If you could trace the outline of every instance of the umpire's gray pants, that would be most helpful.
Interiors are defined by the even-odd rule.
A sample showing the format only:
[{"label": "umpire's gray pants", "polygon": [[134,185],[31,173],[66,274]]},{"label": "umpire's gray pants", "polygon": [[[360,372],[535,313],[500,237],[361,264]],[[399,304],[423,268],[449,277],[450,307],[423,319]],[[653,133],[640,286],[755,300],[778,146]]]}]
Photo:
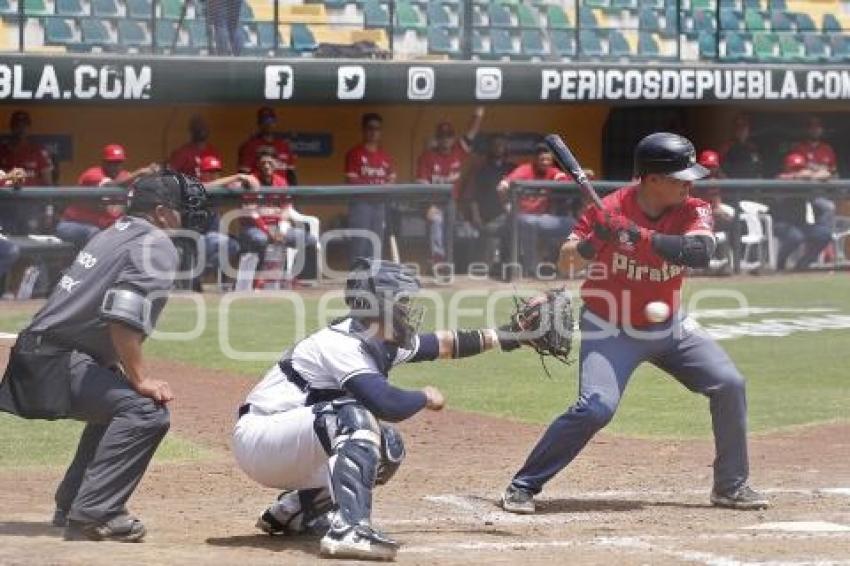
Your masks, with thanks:
[{"label": "umpire's gray pants", "polygon": [[746,481],[748,476],[748,461],[746,435],[747,410],[744,379],[723,349],[691,320],[674,315],[669,322],[651,325],[646,329],[659,333],[653,337],[629,335],[620,330],[616,336],[603,336],[617,330],[583,309],[580,324],[582,334],[579,375],[579,397],[576,403],[553,421],[512,481],[513,485],[538,493],[546,482],[573,460],[592,437],[612,419],[632,373],[643,361],[648,361],[671,375],[690,390],[708,396],[715,442],[714,487],[721,493],[736,489]]},{"label": "umpire's gray pants", "polygon": [[126,512],[125,505],[140,481],[157,447],[169,428],[170,420],[168,409],[135,392],[121,374],[98,365],[88,356],[75,356],[71,369],[71,405],[70,418],[87,422],[74,458],[55,494],[57,508],[69,510],[69,519],[86,522],[103,522]]}]

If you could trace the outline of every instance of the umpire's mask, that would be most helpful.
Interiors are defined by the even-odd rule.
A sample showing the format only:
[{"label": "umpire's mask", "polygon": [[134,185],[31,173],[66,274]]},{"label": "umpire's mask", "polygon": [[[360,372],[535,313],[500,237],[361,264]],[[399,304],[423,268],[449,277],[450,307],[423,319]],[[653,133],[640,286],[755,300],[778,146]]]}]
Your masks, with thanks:
[{"label": "umpire's mask", "polygon": [[182,228],[203,233],[208,227],[210,217],[207,207],[207,193],[200,181],[190,176],[169,170],[142,177],[132,184],[128,196],[128,213],[132,214],[152,210],[158,205],[166,206],[180,212]]}]

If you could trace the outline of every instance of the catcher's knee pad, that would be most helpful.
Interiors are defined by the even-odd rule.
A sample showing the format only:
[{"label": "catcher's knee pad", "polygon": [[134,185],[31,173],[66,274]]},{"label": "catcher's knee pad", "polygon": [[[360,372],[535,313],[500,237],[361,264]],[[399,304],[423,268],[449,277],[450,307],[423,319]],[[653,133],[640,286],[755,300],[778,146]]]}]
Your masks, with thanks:
[{"label": "catcher's knee pad", "polygon": [[381,485],[386,484],[393,476],[400,466],[406,454],[402,436],[400,432],[395,428],[389,425],[381,424],[381,447],[380,460],[377,473],[376,484]]}]

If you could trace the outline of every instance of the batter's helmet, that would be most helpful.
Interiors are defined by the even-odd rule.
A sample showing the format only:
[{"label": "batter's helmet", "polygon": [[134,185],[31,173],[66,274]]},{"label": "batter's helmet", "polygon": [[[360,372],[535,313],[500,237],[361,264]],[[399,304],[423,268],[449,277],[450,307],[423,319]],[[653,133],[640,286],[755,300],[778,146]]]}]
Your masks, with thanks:
[{"label": "batter's helmet", "polygon": [[159,204],[180,212],[183,228],[201,232],[207,228],[209,217],[209,213],[207,209],[207,193],[202,183],[193,177],[169,170],[158,173],[141,177],[131,185],[128,195],[128,214],[152,211]]},{"label": "batter's helmet", "polygon": [[784,168],[786,172],[796,172],[806,167],[807,161],[805,156],[796,152],[791,152],[784,157]]},{"label": "batter's helmet", "polygon": [[648,174],[660,174],[684,181],[693,181],[707,176],[710,172],[697,162],[694,146],[687,138],[673,133],[659,132],[647,136],[638,143],[634,153],[634,167],[636,176],[642,177]]},{"label": "batter's helmet", "polygon": [[400,264],[382,260],[357,258],[346,281],[345,300],[355,318],[380,319],[390,323],[394,342],[399,346],[410,348],[421,317],[421,311],[416,311],[411,307],[410,298],[421,289],[420,282],[412,270]]}]

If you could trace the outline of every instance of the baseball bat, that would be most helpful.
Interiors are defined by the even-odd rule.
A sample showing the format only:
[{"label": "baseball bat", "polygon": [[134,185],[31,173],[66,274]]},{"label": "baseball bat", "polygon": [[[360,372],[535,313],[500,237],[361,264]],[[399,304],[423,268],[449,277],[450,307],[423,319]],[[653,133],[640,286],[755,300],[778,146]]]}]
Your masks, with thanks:
[{"label": "baseball bat", "polygon": [[543,139],[546,145],[552,152],[554,160],[561,169],[569,174],[579,186],[583,194],[600,210],[604,208],[601,200],[575,157],[560,136],[556,134],[549,134]]}]

